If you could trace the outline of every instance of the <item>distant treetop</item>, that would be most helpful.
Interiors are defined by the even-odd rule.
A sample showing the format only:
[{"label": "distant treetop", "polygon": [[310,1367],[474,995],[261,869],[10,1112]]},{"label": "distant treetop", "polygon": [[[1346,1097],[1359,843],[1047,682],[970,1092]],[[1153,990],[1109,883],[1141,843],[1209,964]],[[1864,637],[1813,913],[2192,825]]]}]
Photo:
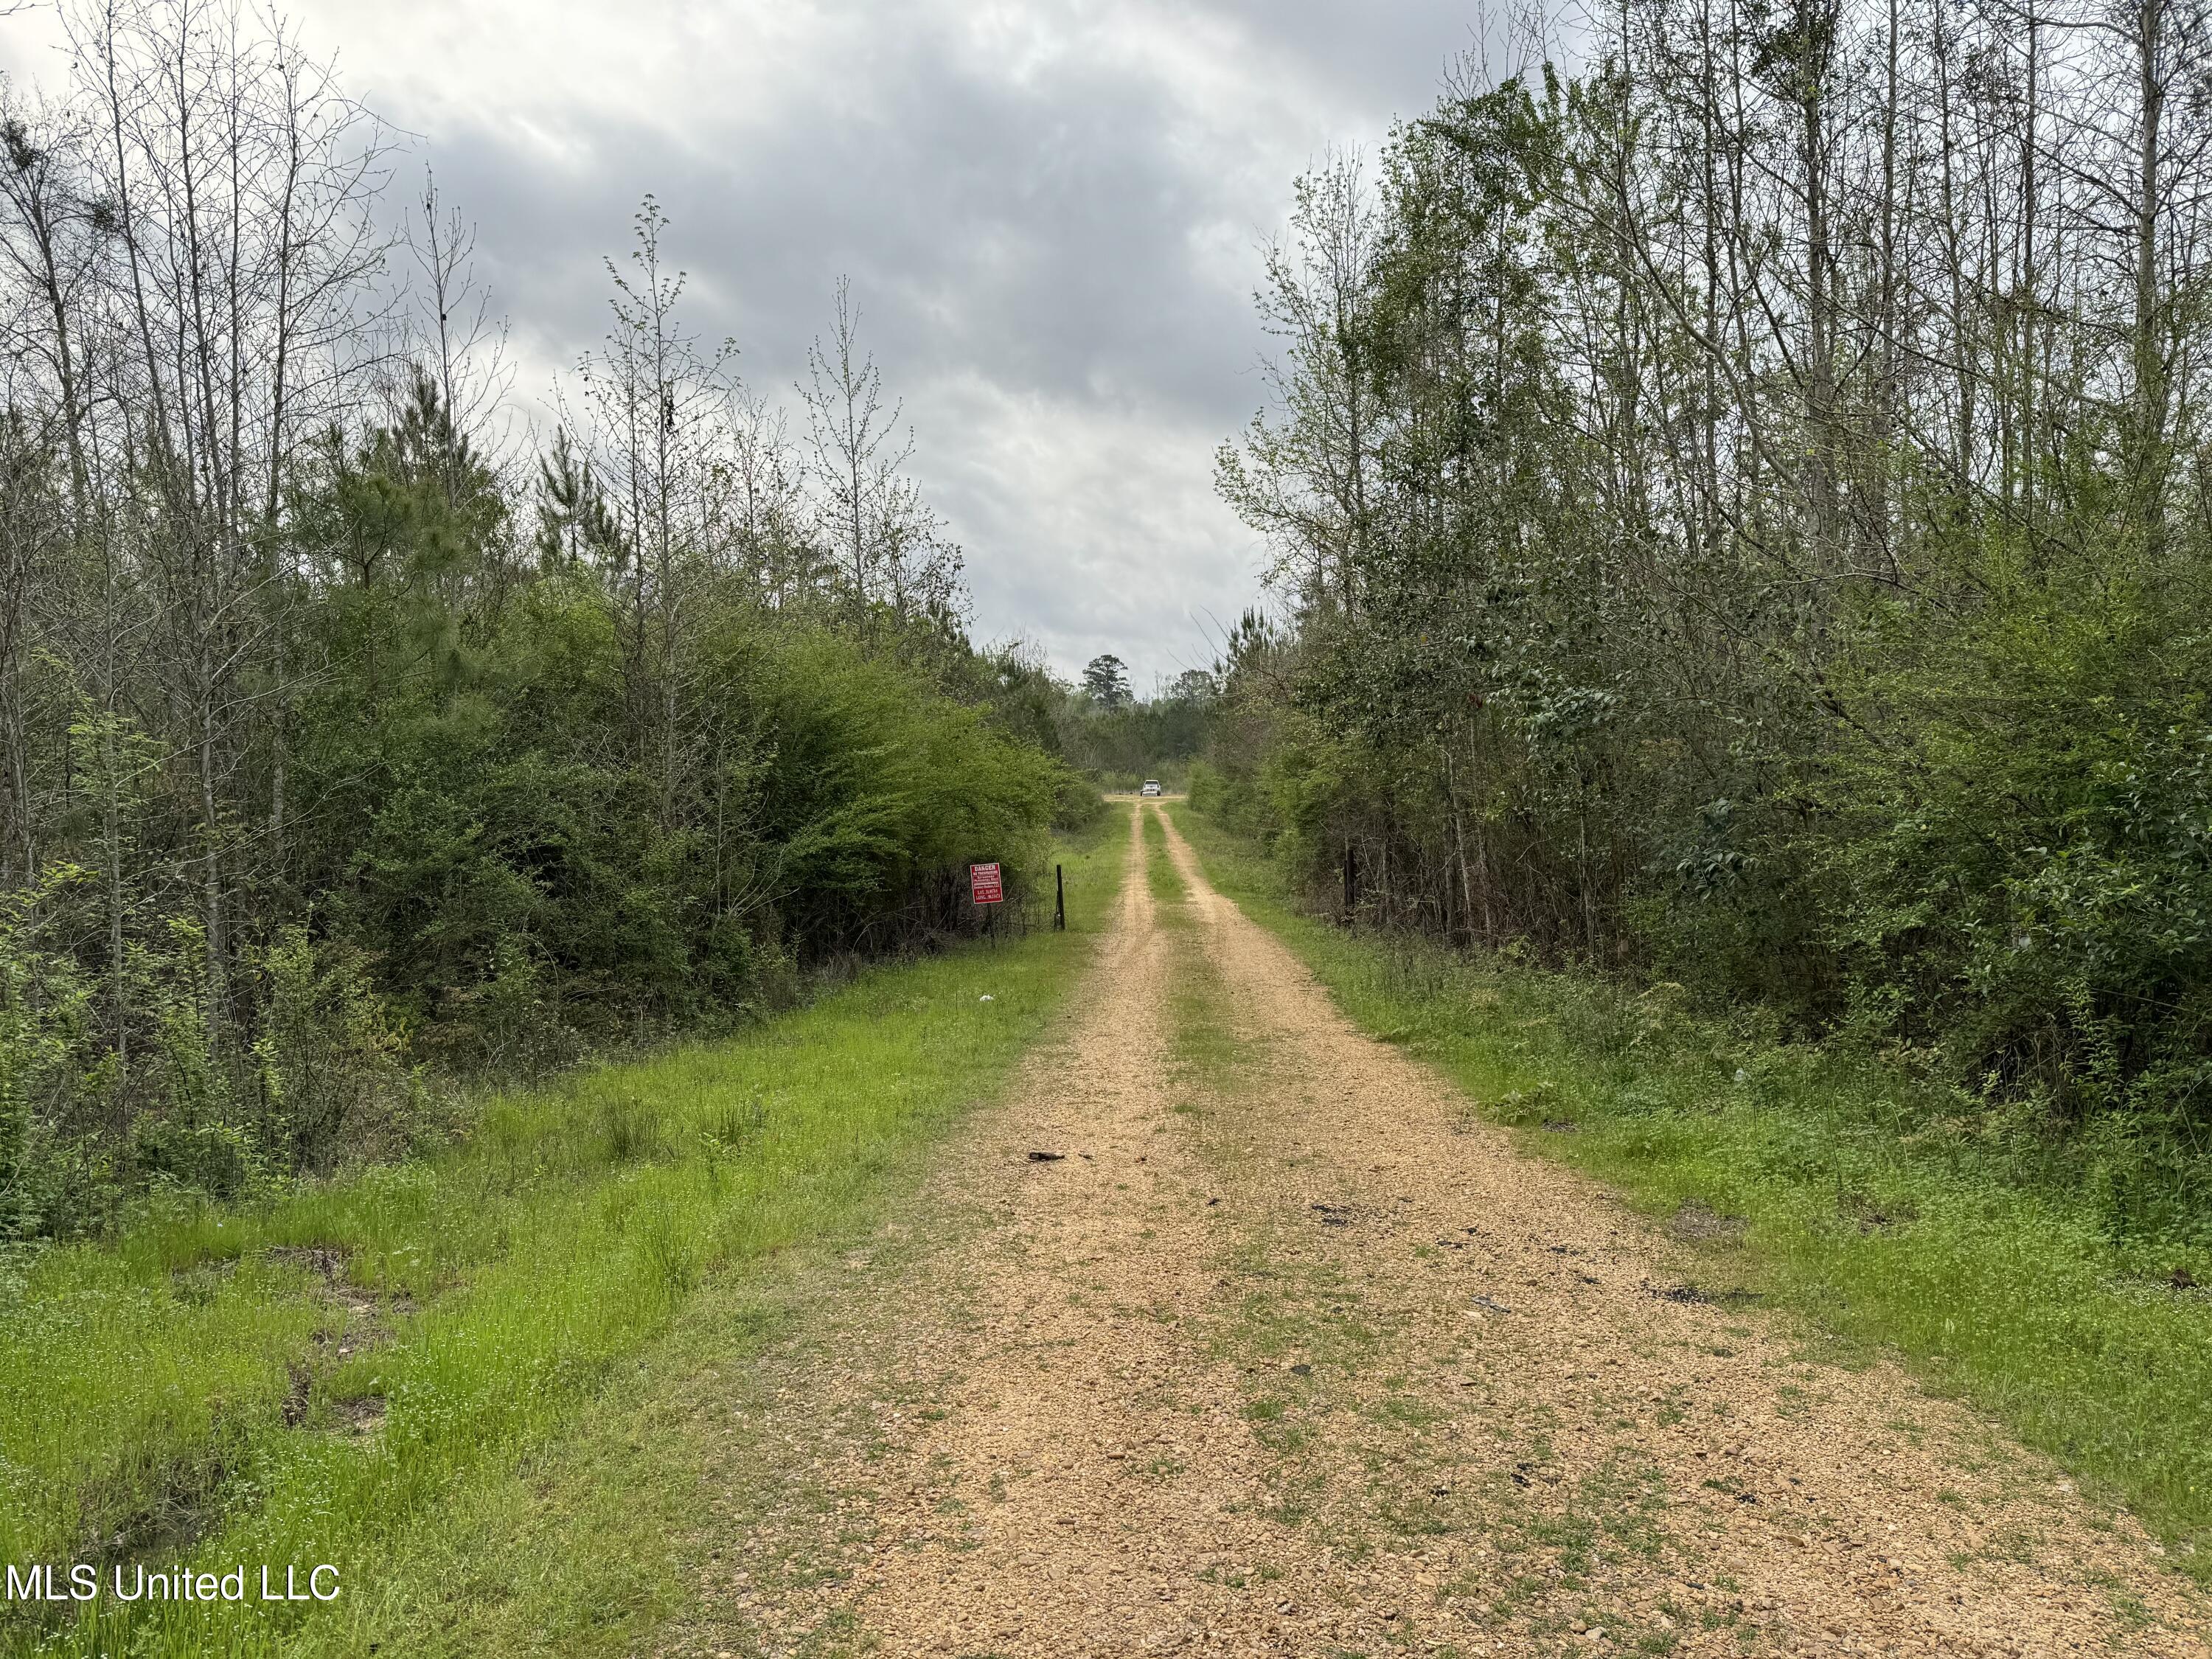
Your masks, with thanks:
[{"label": "distant treetop", "polygon": [[1128,706],[1133,699],[1127,665],[1116,656],[1107,653],[1093,658],[1085,667],[1083,677],[1085,689],[1094,700],[1109,710]]}]

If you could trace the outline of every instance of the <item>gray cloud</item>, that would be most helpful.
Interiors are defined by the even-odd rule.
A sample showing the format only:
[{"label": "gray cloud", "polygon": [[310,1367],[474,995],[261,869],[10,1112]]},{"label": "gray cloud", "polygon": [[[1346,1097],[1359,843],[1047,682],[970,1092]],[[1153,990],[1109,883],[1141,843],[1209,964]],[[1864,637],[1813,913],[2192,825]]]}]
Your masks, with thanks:
[{"label": "gray cloud", "polygon": [[[787,398],[840,272],[851,275],[865,333],[916,432],[915,470],[966,550],[981,632],[1035,639],[1064,671],[1110,648],[1150,677],[1207,659],[1208,616],[1228,619],[1254,597],[1259,550],[1211,492],[1212,450],[1248,420],[1261,395],[1252,368],[1267,344],[1250,308],[1261,240],[1282,221],[1294,175],[1337,143],[1369,143],[1431,100],[1445,60],[1470,43],[1471,14],[1439,0],[1378,6],[1296,0],[993,6],[945,0],[740,0],[716,4],[600,0],[305,0],[299,15],[312,47],[340,52],[348,88],[420,141],[448,199],[478,223],[480,267],[514,325],[519,393],[537,393],[602,331],[605,255],[626,252],[631,212],[651,190],[673,220],[667,246],[692,276],[692,322],[705,334],[734,336],[747,379]],[[0,22],[0,68],[40,64],[40,19]]]}]

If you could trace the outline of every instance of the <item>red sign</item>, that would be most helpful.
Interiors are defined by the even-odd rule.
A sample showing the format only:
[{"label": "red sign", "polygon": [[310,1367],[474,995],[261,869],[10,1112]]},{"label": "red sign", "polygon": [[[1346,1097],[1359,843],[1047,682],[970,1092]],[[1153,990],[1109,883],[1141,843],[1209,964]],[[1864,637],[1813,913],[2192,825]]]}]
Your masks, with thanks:
[{"label": "red sign", "polygon": [[997,862],[970,865],[971,888],[973,901],[979,905],[1003,903],[1003,890],[1000,866]]}]

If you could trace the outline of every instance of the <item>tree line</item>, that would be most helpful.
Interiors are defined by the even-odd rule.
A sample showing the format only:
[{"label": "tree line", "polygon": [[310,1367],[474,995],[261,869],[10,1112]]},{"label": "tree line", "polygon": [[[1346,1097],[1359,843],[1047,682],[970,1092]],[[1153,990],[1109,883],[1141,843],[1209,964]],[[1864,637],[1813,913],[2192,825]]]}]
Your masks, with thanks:
[{"label": "tree line", "polygon": [[1367,157],[1340,156],[1304,179],[1259,301],[1279,344],[1269,407],[1218,458],[1220,490],[1271,547],[1273,605],[1243,620],[1224,650],[1221,721],[1196,797],[1271,838],[1317,898],[1359,917],[1697,984],[1778,1011],[1802,1030],[1856,1030],[2047,1125],[2095,1121],[2172,1146],[2193,1146],[2212,1114],[2212,747],[2206,431],[2212,33],[2203,7],[2154,0],[2019,10],[2002,0],[1620,0],[1593,17],[1571,71],[1523,26],[1518,75],[1455,69],[1435,106]]},{"label": "tree line", "polygon": [[842,284],[791,410],[737,376],[733,350],[687,328],[661,211],[647,198],[627,258],[610,262],[606,338],[563,382],[558,427],[543,446],[506,428],[502,335],[472,274],[469,228],[428,178],[408,188],[389,136],[289,28],[205,0],[84,0],[67,6],[67,82],[51,97],[0,82],[0,1239],[98,1228],[163,1184],[220,1194],[410,1147],[439,1117],[438,1073],[530,1071],[585,1049],[787,1000],[812,963],[906,947],[970,926],[957,872],[969,858],[1032,860],[1050,817],[1085,798],[1055,758],[1050,680],[1036,661],[970,644],[959,555],[906,470],[911,443]]},{"label": "tree line", "polygon": [[1085,664],[1079,683],[1063,690],[1056,723],[1060,753],[1087,777],[1104,788],[1133,792],[1147,777],[1164,777],[1180,782],[1208,739],[1219,689],[1211,670],[1190,669],[1158,678],[1152,696],[1140,696],[1130,683],[1127,665],[1114,653],[1101,653]]}]

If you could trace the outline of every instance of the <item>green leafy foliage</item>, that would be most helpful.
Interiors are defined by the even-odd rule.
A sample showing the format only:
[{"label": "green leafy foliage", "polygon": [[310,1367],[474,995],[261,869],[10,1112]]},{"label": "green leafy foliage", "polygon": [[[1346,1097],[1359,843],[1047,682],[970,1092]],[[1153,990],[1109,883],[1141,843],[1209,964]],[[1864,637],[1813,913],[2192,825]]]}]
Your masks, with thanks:
[{"label": "green leafy foliage", "polygon": [[[1954,255],[1894,217],[1877,135],[1889,118],[1931,158],[1951,141],[1899,112],[1944,71],[1928,45],[1868,9],[1762,41],[1777,82],[1666,45],[1674,7],[1654,0],[1572,79],[1552,70],[1486,85],[1457,78],[1432,112],[1395,131],[1371,175],[1344,161],[1306,179],[1261,303],[1285,343],[1271,406],[1219,459],[1220,492],[1274,550],[1275,617],[1249,617],[1224,643],[1220,698],[1193,801],[1271,848],[1309,905],[1345,919],[1683,982],[1718,1000],[1759,1004],[1791,1030],[1892,1048],[2052,1137],[2086,1133],[2122,1168],[2111,1225],[2160,1229],[2192,1205],[2181,1183],[2212,1127],[2212,811],[2205,548],[2196,416],[2159,377],[2202,319],[2147,267],[2130,309],[2112,311],[2087,240],[2018,278],[2040,295],[2043,357],[1954,311],[1942,363],[1896,369],[1894,306],[1939,307],[1932,276]],[[1813,132],[1855,204],[1820,219],[1802,153],[1748,196],[1718,187],[1741,155]],[[2051,206],[2034,178],[2006,173],[1942,234],[2031,222]],[[1881,265],[1880,282],[1841,276],[1851,239]],[[2178,234],[2160,206],[2142,234]]]},{"label": "green leafy foliage", "polygon": [[[590,1052],[683,1030],[732,1026],[789,1002],[851,958],[920,950],[975,930],[963,866],[1000,861],[1018,907],[1032,890],[1049,826],[1095,814],[1097,799],[1040,741],[1031,676],[1010,657],[979,654],[946,613],[764,591],[758,573],[703,544],[668,544],[666,565],[646,585],[624,521],[601,501],[571,556],[519,559],[507,486],[455,425],[434,380],[419,374],[392,419],[317,444],[289,476],[281,526],[294,555],[256,593],[270,653],[246,687],[282,717],[225,739],[219,790],[200,773],[202,748],[87,691],[91,666],[51,656],[52,712],[74,755],[70,786],[31,826],[39,863],[0,920],[0,1240],[97,1232],[165,1190],[240,1200],[288,1179],[404,1155],[454,1128],[455,1079],[544,1073]],[[560,444],[540,478],[539,520],[566,523],[596,485],[588,463]]]}]

